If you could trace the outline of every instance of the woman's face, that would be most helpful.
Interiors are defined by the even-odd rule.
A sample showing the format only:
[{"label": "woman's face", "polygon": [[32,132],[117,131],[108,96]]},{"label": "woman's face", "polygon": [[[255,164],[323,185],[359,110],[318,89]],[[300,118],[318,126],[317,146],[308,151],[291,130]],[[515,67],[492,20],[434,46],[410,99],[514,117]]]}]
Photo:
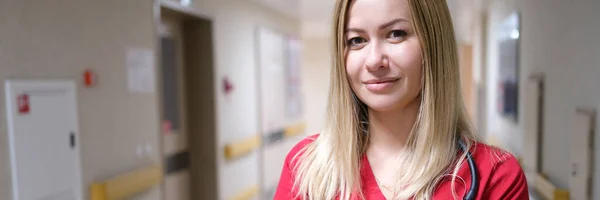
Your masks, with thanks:
[{"label": "woman's face", "polygon": [[420,92],[422,73],[422,59],[420,43],[411,26],[411,18],[407,0],[354,0],[351,5],[345,30],[346,52],[346,70],[351,86],[357,97],[371,109],[377,111],[386,111],[400,109],[405,107],[416,99]]}]

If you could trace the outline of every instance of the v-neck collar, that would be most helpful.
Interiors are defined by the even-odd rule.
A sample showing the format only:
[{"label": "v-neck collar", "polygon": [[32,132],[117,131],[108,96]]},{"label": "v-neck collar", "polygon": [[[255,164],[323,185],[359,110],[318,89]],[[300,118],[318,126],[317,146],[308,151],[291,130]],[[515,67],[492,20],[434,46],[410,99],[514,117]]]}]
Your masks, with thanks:
[{"label": "v-neck collar", "polygon": [[362,157],[361,162],[361,174],[363,193],[364,194],[366,199],[369,200],[386,200],[386,199],[378,184],[371,166],[368,158],[366,154],[365,153]]}]

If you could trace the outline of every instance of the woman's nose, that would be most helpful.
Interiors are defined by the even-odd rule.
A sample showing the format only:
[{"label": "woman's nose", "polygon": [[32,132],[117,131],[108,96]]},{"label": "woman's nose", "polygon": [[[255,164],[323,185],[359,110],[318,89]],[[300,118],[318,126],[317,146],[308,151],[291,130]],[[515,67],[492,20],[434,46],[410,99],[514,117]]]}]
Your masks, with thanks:
[{"label": "woman's nose", "polygon": [[378,42],[372,42],[370,46],[368,54],[369,54],[365,63],[367,70],[372,71],[374,71],[381,68],[388,67],[389,64],[386,53],[381,44],[376,43]]}]

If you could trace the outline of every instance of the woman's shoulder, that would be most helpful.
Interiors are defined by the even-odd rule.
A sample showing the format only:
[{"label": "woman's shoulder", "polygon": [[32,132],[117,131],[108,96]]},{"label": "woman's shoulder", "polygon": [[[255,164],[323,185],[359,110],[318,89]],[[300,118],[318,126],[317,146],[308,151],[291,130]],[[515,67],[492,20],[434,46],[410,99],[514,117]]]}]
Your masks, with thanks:
[{"label": "woman's shoulder", "polygon": [[286,157],[286,163],[294,163],[300,155],[303,150],[308,145],[312,143],[318,138],[319,134],[314,134],[306,137],[301,140],[291,148]]},{"label": "woman's shoulder", "polygon": [[293,147],[291,149],[287,155],[285,161],[275,195],[274,199],[296,199],[297,190],[294,186],[296,177],[295,168],[297,167],[298,161],[304,149],[310,144],[315,141],[319,134],[315,134],[304,138]]},{"label": "woman's shoulder", "polygon": [[478,171],[480,172],[480,176],[481,181],[484,185],[480,191],[485,199],[497,199],[501,197],[507,197],[503,199],[528,199],[528,189],[525,174],[517,158],[511,153],[498,147],[496,147],[482,143],[477,143],[473,146],[472,151],[473,157],[477,164]]},{"label": "woman's shoulder", "polygon": [[305,137],[296,144],[290,151],[290,153],[296,153],[302,149],[316,140],[319,136],[319,134],[314,134]]},{"label": "woman's shoulder", "polygon": [[[471,146],[470,151],[474,160],[478,174],[479,187],[477,191],[477,199],[497,199],[520,200],[528,199],[528,189],[526,179],[524,173],[517,160],[513,154],[503,149],[482,143],[476,143]],[[471,187],[471,169],[464,161],[455,179],[456,186],[455,190],[459,196],[465,195],[466,190]],[[433,199],[451,199],[451,184],[452,182],[450,178],[447,178],[442,181],[435,194]]]},{"label": "woman's shoulder", "polygon": [[501,148],[480,142],[475,142],[471,149],[471,153],[473,156],[474,160],[484,166],[487,165],[491,167],[495,167],[501,164],[510,166],[515,167],[520,167],[518,160],[513,154]]}]

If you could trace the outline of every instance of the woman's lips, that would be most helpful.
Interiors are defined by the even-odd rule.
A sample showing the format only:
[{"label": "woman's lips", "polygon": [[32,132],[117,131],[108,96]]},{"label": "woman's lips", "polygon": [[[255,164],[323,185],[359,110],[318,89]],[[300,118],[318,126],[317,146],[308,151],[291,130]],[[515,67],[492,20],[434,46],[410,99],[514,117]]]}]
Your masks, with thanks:
[{"label": "woman's lips", "polygon": [[374,92],[380,92],[390,88],[399,80],[401,79],[399,78],[387,78],[383,79],[375,79],[363,82],[364,83],[366,88],[371,91]]}]

